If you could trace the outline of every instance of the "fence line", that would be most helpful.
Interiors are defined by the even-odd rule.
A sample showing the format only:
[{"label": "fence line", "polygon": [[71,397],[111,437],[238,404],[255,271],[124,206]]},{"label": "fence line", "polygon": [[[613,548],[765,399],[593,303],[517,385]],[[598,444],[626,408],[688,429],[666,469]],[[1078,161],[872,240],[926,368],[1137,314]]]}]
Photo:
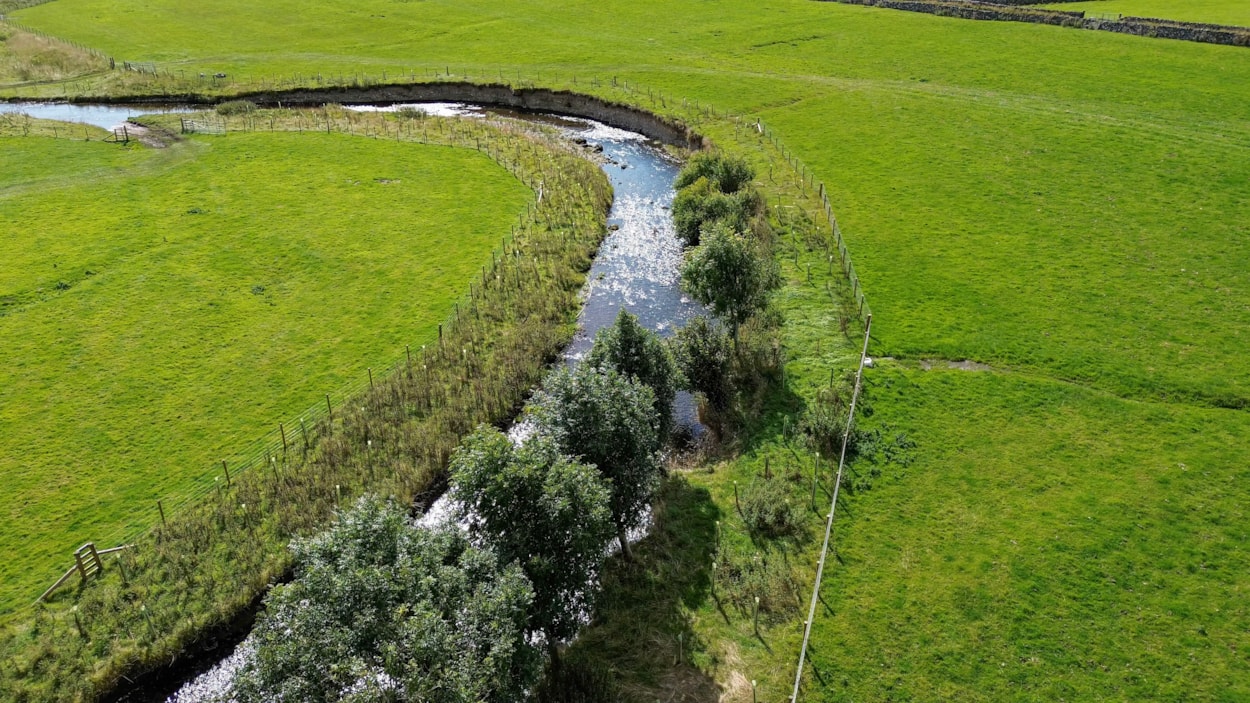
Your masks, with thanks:
[{"label": "fence line", "polygon": [[824,538],[812,591],[808,614],[804,627],[804,633],[797,666],[793,691],[789,703],[797,703],[806,655],[827,556],[845,464],[846,455],[857,402],[861,388],[862,374],[865,364],[870,337],[872,317],[870,313],[866,321],[863,346],[856,377],[846,425],[842,440],[841,450],[830,507],[826,522]]},{"label": "fence line", "polygon": [[[836,251],[841,270],[848,281],[860,318],[866,325],[865,340],[872,314],[828,195],[828,189],[784,144],[774,131],[758,117],[750,118],[716,108],[713,104],[682,99],[679,111],[678,101],[654,89],[639,87],[617,77],[584,76],[581,82],[574,74],[562,82],[577,89],[583,86],[620,91],[642,103],[644,99],[693,127],[698,127],[704,119],[723,119],[735,125],[737,130],[748,129],[783,158],[793,174],[795,185],[805,196],[817,198],[828,226],[826,248],[831,259],[830,243]],[[373,122],[361,113],[348,113],[331,118],[328,110],[310,110],[306,127],[301,116],[299,130],[323,131],[357,135],[356,124],[361,122],[363,137],[406,138],[411,141],[454,145],[481,150],[532,188],[541,188],[542,173],[529,174],[522,166],[518,150],[515,157],[500,147],[482,142],[472,129],[459,129],[453,120],[431,139],[428,127],[419,135],[414,134],[411,121],[406,135],[402,135],[403,126],[396,126],[393,136],[384,122],[378,125],[381,129],[370,131]],[[349,398],[357,397],[369,388],[369,382],[362,374],[356,382],[344,385],[296,416],[296,423],[285,429],[293,434],[299,428],[299,447],[303,450],[311,444],[318,426]],[[234,474],[267,466],[274,457],[281,457],[284,422],[279,427],[246,444],[224,471]],[[163,519],[220,489],[224,472],[215,471],[192,480],[194,486],[176,496],[167,504],[156,501]],[[264,127],[264,122],[252,115],[232,119],[223,115],[219,121],[187,120],[188,131],[203,131],[223,134],[232,128],[255,131]],[[416,79],[418,72],[411,70],[393,75],[383,72],[381,83],[366,74],[338,75],[338,84],[359,86],[382,85],[388,80]],[[157,526],[157,510],[142,511],[147,527],[112,531],[113,542],[129,542]],[[474,80],[469,71],[453,73],[446,67],[442,73],[428,69],[423,72],[438,80]],[[537,222],[533,202],[512,228],[513,233]],[[462,294],[440,328],[451,326],[457,318],[460,305],[472,298],[472,291]],[[304,85],[312,77],[298,74],[290,79],[273,78],[275,87]],[[517,73],[517,87],[538,88],[543,75],[528,79]],[[381,372],[385,375],[407,368],[402,357]],[[520,132],[503,128],[519,141],[508,149],[520,149]],[[154,75],[174,76],[168,69],[154,68]],[[549,84],[559,84],[562,78],[548,74]],[[319,85],[326,85],[325,77],[318,72],[316,79]],[[506,255],[511,235],[503,240],[503,251]],[[497,72],[501,81],[510,79],[501,69]],[[429,117],[424,119],[439,125],[438,118]],[[857,374],[855,394],[859,393],[859,378]],[[477,80],[495,82],[494,76]],[[268,130],[275,131],[271,120]],[[345,116],[347,125],[339,123]],[[218,75],[211,78],[217,85]]]},{"label": "fence line", "polygon": [[[96,542],[130,543],[214,492],[226,488],[223,484],[243,473],[265,468],[285,455],[284,449],[304,452],[318,439],[317,430],[323,420],[332,419],[349,400],[365,396],[373,385],[422,361],[426,354],[437,354],[443,333],[449,334],[458,325],[462,308],[467,315],[475,295],[471,290],[462,293],[453,303],[453,308],[438,326],[440,336],[428,341],[436,346],[429,352],[426,344],[414,350],[410,344],[399,358],[383,366],[367,368],[366,373],[326,394],[291,421],[278,422],[272,429],[242,446],[210,471],[190,479],[190,487],[154,501],[154,505],[146,507],[137,506],[132,512],[145,524],[141,527],[113,529],[97,537]],[[381,116],[345,111],[332,115],[323,110],[327,120],[310,124],[310,130],[370,138],[403,139],[409,141],[474,149],[485,154],[535,191],[555,179],[546,172],[544,165],[535,165],[532,174],[521,157],[522,149],[532,158],[536,150],[530,131],[504,125],[492,125],[492,130],[511,139],[508,145],[491,144],[479,128],[459,126],[454,118],[425,117],[436,129],[388,132],[389,126]],[[541,216],[533,199],[492,251],[492,262],[482,268],[493,273],[506,257],[520,254],[513,246],[515,234],[545,223]],[[257,131],[290,132],[296,130],[248,116],[232,119],[226,117],[208,124],[222,135],[228,131]],[[572,146],[543,140],[543,148],[559,149],[567,153],[577,152]]]}]

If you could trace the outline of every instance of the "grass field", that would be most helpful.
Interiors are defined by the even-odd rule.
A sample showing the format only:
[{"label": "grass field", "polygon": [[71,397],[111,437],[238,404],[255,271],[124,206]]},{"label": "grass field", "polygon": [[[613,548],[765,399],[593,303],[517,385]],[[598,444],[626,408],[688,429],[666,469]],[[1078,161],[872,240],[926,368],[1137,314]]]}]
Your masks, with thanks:
[{"label": "grass field", "polygon": [[1241,26],[1250,26],[1250,6],[1236,0],[1095,0],[1088,2],[1063,3],[1039,6],[1052,9],[1082,11],[1089,13],[1116,13],[1133,16]]},{"label": "grass field", "polygon": [[[644,89],[760,115],[827,185],[876,316],[872,353],[899,358],[869,375],[877,422],[907,431],[918,444],[911,467],[885,467],[885,477],[847,502],[838,567],[828,573],[807,687],[811,700],[1247,699],[1249,614],[1245,611],[1247,416],[1250,359],[1243,353],[1250,324],[1247,238],[1250,205],[1250,56],[1245,49],[1010,23],[979,22],[799,0],[716,3],[390,2],[363,0],[348,7],[224,1],[198,5],[152,0],[121,8],[101,0],[60,0],[17,13],[22,21],[130,60],[157,61],[176,72],[224,71],[241,80],[297,74],[449,70],[485,78],[518,73],[538,82],[614,75]],[[719,684],[744,701],[740,678],[760,677],[773,697],[786,686],[799,615],[771,623],[758,646],[737,612],[724,627],[697,575],[667,591],[645,574],[626,574],[625,594],[662,593],[665,618],[651,630],[609,629],[603,638],[631,646],[640,698],[659,690],[688,690],[692,700],[711,700]],[[703,560],[710,515],[731,515],[730,477],[756,473],[766,429],[744,458],[667,496],[683,508],[673,519],[696,543],[656,544]],[[806,359],[817,341],[833,363],[842,348],[813,330],[835,324],[826,305],[815,298],[789,301],[792,385],[804,397],[829,367]],[[659,668],[683,631],[699,636],[698,670]],[[994,372],[919,371],[927,358],[984,361]],[[733,145],[732,129],[712,122],[700,127],[723,145]],[[666,553],[659,560],[699,568]],[[1233,20],[1216,14],[1179,19]],[[1132,12],[1157,15],[1142,1]]]},{"label": "grass field", "polygon": [[107,70],[107,60],[75,47],[25,32],[13,30],[7,27],[0,27],[0,86],[59,80],[89,72]]},{"label": "grass field", "polygon": [[72,549],[90,539],[112,547],[131,531],[149,526],[155,500],[179,496],[250,442],[320,402],[324,394],[363,380],[368,367],[387,367],[403,354],[404,344],[425,344],[529,198],[529,189],[478,152],[312,133],[301,135],[244,135],[195,139],[162,151],[31,137],[3,139],[0,178],[0,219],[8,223],[0,251],[7,264],[0,276],[0,378],[0,471],[9,486],[0,502],[5,541],[22,546],[0,565],[0,611],[29,603],[72,562]]}]

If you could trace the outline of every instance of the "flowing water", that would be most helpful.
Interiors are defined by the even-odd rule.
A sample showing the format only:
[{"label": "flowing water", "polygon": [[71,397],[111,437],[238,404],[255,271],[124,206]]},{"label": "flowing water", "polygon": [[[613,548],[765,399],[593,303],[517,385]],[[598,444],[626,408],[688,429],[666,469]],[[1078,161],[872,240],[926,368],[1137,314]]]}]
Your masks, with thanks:
[{"label": "flowing water", "polygon": [[[564,351],[565,363],[576,363],[590,350],[596,331],[612,323],[622,307],[638,317],[642,325],[668,337],[703,309],[684,295],[680,288],[681,241],[677,238],[670,213],[674,193],[673,184],[680,166],[661,146],[643,136],[584,119],[546,115],[523,114],[463,104],[437,103],[410,106],[439,116],[481,117],[490,114],[541,122],[556,127],[597,153],[601,147],[602,165],[614,188],[614,202],[607,221],[611,230],[603,242],[587,276],[576,336]],[[139,111],[156,112],[162,109],[60,104],[0,103],[0,112],[19,112],[42,118],[81,122],[107,128],[115,127]],[[215,665],[191,679],[166,700],[170,703],[204,703],[227,698],[232,676],[251,653],[246,640]],[[682,392],[675,401],[674,419],[697,434],[701,430],[690,395]],[[447,495],[430,506],[422,522],[442,521],[453,511]],[[404,106],[351,106],[360,111],[392,111]],[[138,694],[122,698],[131,701],[160,701],[164,696]],[[520,441],[528,431],[523,421],[512,430],[513,441]],[[185,108],[166,107],[165,112],[189,111]],[[645,528],[630,538],[637,539],[645,535]]]},{"label": "flowing water", "polygon": [[25,114],[36,118],[86,124],[106,129],[112,129],[125,123],[129,117],[143,114],[191,112],[194,108],[178,106],[87,105],[83,104],[22,102],[0,102],[0,114]]}]

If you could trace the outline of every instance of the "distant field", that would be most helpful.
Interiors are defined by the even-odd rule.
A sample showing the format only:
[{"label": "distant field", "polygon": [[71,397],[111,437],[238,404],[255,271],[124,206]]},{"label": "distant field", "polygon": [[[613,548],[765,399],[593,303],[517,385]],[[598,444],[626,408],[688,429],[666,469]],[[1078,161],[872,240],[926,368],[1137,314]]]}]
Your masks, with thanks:
[{"label": "distant field", "polygon": [[426,343],[529,197],[529,190],[478,152],[328,135],[243,135],[198,139],[162,151],[31,137],[0,139],[0,220],[6,224],[0,242],[0,370],[0,471],[6,487],[0,498],[0,538],[13,547],[0,565],[0,613],[28,603],[72,561],[72,549],[91,539],[111,547],[129,531],[150,524],[156,499],[178,496],[235,451],[319,402],[325,393],[364,379],[367,367],[384,367],[402,356],[405,343]]},{"label": "distant field", "polygon": [[1088,2],[1063,3],[1038,6],[1053,9],[1083,11],[1090,13],[1116,13],[1135,16],[1243,26],[1250,26],[1250,5],[1240,0],[1095,0]]}]

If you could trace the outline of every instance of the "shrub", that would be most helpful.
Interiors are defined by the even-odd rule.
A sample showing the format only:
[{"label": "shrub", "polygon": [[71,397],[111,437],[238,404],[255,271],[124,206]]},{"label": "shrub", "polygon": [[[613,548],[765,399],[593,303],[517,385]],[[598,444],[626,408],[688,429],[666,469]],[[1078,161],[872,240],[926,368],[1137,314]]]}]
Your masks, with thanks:
[{"label": "shrub", "polygon": [[500,564],[491,550],[475,547],[456,527],[425,530],[408,521],[404,507],[366,497],[340,515],[335,525],[318,537],[293,543],[299,574],[292,583],[276,587],[266,598],[266,609],[253,634],[255,654],[237,676],[234,693],[241,702],[282,700],[301,701],[381,700],[451,703],[507,703],[520,699],[536,681],[537,654],[524,638],[524,623],[534,592],[519,566]]},{"label": "shrub", "polygon": [[792,569],[785,559],[766,553],[747,553],[723,543],[715,557],[716,569],[712,576],[715,581],[717,598],[733,607],[746,617],[750,617],[753,611],[755,598],[760,598],[759,609],[761,614],[773,616],[773,621],[782,620],[801,609],[803,586],[795,576]]},{"label": "shrub", "polygon": [[592,348],[585,361],[595,367],[610,366],[622,374],[649,387],[655,395],[654,405],[659,421],[659,433],[662,439],[668,437],[672,429],[672,405],[676,392],[678,371],[671,352],[655,333],[642,327],[637,318],[622,308],[613,325],[602,328],[597,334]]},{"label": "shrub", "polygon": [[518,448],[509,438],[494,428],[482,426],[458,447],[451,461],[452,488],[461,521],[466,524],[475,542],[491,547],[503,562],[519,564],[533,586],[534,600],[529,610],[529,631],[543,633],[555,658],[554,644],[576,635],[583,614],[592,610],[595,580],[607,555],[606,547],[613,534],[608,487],[594,467],[583,465],[561,455],[552,440],[538,433]]},{"label": "shrub", "polygon": [[727,410],[732,399],[733,389],[731,379],[732,344],[729,335],[703,315],[693,319],[684,327],[678,331],[672,342],[673,354],[682,375],[683,388],[688,391],[701,394],[711,409],[719,413]]},{"label": "shrub", "polygon": [[680,190],[686,188],[701,179],[706,179],[720,192],[726,194],[737,193],[750,183],[754,176],[754,171],[743,159],[705,152],[693,156],[675,181],[675,187]]},{"label": "shrub", "polygon": [[424,119],[427,114],[416,107],[409,105],[399,107],[395,112],[395,115],[402,120],[417,120]]},{"label": "shrub", "polygon": [[745,490],[741,503],[742,516],[748,528],[754,533],[773,538],[796,535],[801,531],[803,515],[802,508],[793,504],[790,500],[790,491],[784,480],[776,479],[764,479],[756,481]]},{"label": "shrub", "polygon": [[549,375],[530,406],[540,431],[552,437],[563,452],[595,466],[610,483],[612,515],[623,555],[631,557],[626,533],[639,525],[649,505],[660,474],[657,452],[661,445],[653,393],[649,387],[633,381],[611,368],[597,369],[587,363],[573,369],[561,368]]},{"label": "shrub", "polygon": [[773,290],[780,285],[780,275],[775,261],[760,249],[759,245],[724,224],[717,224],[705,233],[704,241],[688,255],[681,272],[683,287],[699,302],[709,307],[712,312],[730,324],[733,341],[737,344],[739,327],[755,313],[765,307]]},{"label": "shrub", "polygon": [[258,108],[255,104],[247,100],[233,100],[221,103],[216,106],[216,111],[219,115],[226,116],[235,116],[248,114],[253,112]]},{"label": "shrub", "polygon": [[680,190],[674,200],[672,211],[677,234],[686,246],[698,246],[704,229],[716,223],[724,223],[734,230],[745,231],[748,225],[748,212],[738,197],[718,192],[708,180],[701,178],[689,186]]}]

